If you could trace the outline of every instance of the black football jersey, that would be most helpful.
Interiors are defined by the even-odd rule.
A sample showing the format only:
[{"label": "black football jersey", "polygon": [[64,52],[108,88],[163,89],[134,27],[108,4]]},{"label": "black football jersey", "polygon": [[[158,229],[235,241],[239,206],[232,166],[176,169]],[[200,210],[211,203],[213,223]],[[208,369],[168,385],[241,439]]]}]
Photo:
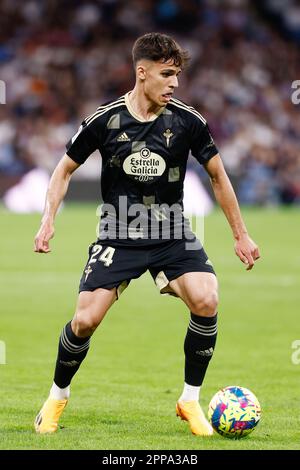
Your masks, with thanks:
[{"label": "black football jersey", "polygon": [[[67,155],[79,164],[83,164],[92,152],[98,149],[102,157],[101,188],[103,202],[100,229],[100,237],[107,238],[107,233],[114,227],[108,238],[122,239],[125,244],[140,241],[151,242],[150,228],[151,220],[161,221],[168,220],[172,226],[168,238],[174,238],[173,225],[184,224],[183,211],[183,185],[188,157],[190,152],[202,165],[218,153],[205,119],[192,107],[175,98],[171,98],[170,102],[148,121],[143,120],[131,109],[128,93],[118,99],[99,107],[95,113],[87,117],[82,123],[78,131],[67,144]],[[181,213],[180,218],[167,210],[171,206]],[[164,238],[160,227],[157,239]],[[130,235],[130,223],[134,224]],[[138,223],[133,223],[139,215]],[[123,236],[119,236],[121,226]],[[137,213],[139,207],[142,214]]]}]

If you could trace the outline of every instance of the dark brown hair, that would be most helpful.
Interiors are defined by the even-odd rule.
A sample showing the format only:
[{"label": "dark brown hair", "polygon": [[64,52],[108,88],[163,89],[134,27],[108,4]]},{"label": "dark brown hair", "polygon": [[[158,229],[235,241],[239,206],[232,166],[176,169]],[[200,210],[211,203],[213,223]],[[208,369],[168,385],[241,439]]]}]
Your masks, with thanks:
[{"label": "dark brown hair", "polygon": [[137,63],[140,59],[145,59],[153,61],[158,61],[162,60],[166,62],[172,59],[174,63],[174,65],[183,69],[186,65],[189,59],[189,55],[187,51],[181,49],[174,39],[164,34],[156,33],[148,33],[138,38],[135,42],[132,51],[133,63],[135,67]]}]

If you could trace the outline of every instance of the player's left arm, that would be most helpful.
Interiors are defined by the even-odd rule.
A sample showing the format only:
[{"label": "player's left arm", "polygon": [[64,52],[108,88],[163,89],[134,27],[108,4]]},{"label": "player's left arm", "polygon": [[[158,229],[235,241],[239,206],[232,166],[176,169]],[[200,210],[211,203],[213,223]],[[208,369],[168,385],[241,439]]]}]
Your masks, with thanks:
[{"label": "player's left arm", "polygon": [[257,245],[249,236],[241,214],[238,202],[234,191],[226,172],[219,154],[217,154],[206,162],[204,166],[211,179],[211,182],[216,199],[225,214],[228,221],[231,227],[235,241],[235,252],[243,263],[247,264],[247,270],[251,270],[253,267],[256,260],[260,258],[259,249]]}]

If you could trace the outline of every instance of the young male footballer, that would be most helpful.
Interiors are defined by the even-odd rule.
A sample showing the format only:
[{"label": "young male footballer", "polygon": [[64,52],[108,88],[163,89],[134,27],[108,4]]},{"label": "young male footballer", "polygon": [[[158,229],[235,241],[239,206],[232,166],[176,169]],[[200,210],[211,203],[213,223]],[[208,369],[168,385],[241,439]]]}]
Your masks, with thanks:
[{"label": "young male footballer", "polygon": [[236,254],[250,271],[259,256],[258,247],[250,238],[241,216],[237,200],[228,178],[204,117],[192,107],[172,96],[178,86],[178,77],[189,57],[172,38],[163,34],[151,33],[137,38],[132,51],[136,80],[134,88],[123,96],[100,107],[83,121],[78,131],[67,145],[67,150],[55,169],[49,185],[41,226],[35,238],[35,252],[50,253],[49,242],[54,234],[54,221],[56,213],[66,193],[72,173],[98,148],[102,158],[101,186],[103,202],[98,239],[89,247],[89,257],[81,278],[77,305],[73,319],[64,326],[60,336],[53,384],[49,396],[35,419],[36,433],[53,433],[57,430],[60,417],[69,399],[71,381],[88,352],[92,335],[112,305],[132,279],[140,277],[148,268],[161,293],[169,293],[180,298],[191,313],[184,344],[185,363],[183,391],[176,404],[176,414],[188,422],[192,433],[199,436],[211,436],[213,431],[199,404],[199,392],[215,347],[217,332],[218,285],[214,270],[202,246],[191,231],[183,213],[183,186],[188,156],[190,152],[206,170],[210,177],[214,193],[227,218],[233,233]]}]

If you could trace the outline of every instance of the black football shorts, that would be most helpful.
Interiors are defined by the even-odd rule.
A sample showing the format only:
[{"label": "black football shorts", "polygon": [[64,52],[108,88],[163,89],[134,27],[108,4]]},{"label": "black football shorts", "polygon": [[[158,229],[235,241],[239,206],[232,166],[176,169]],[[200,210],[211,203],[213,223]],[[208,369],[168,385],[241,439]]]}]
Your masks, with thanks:
[{"label": "black football shorts", "polygon": [[172,290],[168,286],[169,282],[188,272],[206,272],[215,274],[212,265],[199,241],[197,239],[195,248],[191,250],[186,249],[186,240],[172,240],[164,241],[158,245],[138,246],[127,246],[116,243],[111,240],[98,240],[90,245],[89,250],[89,258],[80,281],[79,292],[84,291],[93,291],[98,288],[112,289],[116,286],[118,297],[129,284],[131,280],[140,277],[145,271],[149,270],[157,286],[162,294],[173,294]]}]

